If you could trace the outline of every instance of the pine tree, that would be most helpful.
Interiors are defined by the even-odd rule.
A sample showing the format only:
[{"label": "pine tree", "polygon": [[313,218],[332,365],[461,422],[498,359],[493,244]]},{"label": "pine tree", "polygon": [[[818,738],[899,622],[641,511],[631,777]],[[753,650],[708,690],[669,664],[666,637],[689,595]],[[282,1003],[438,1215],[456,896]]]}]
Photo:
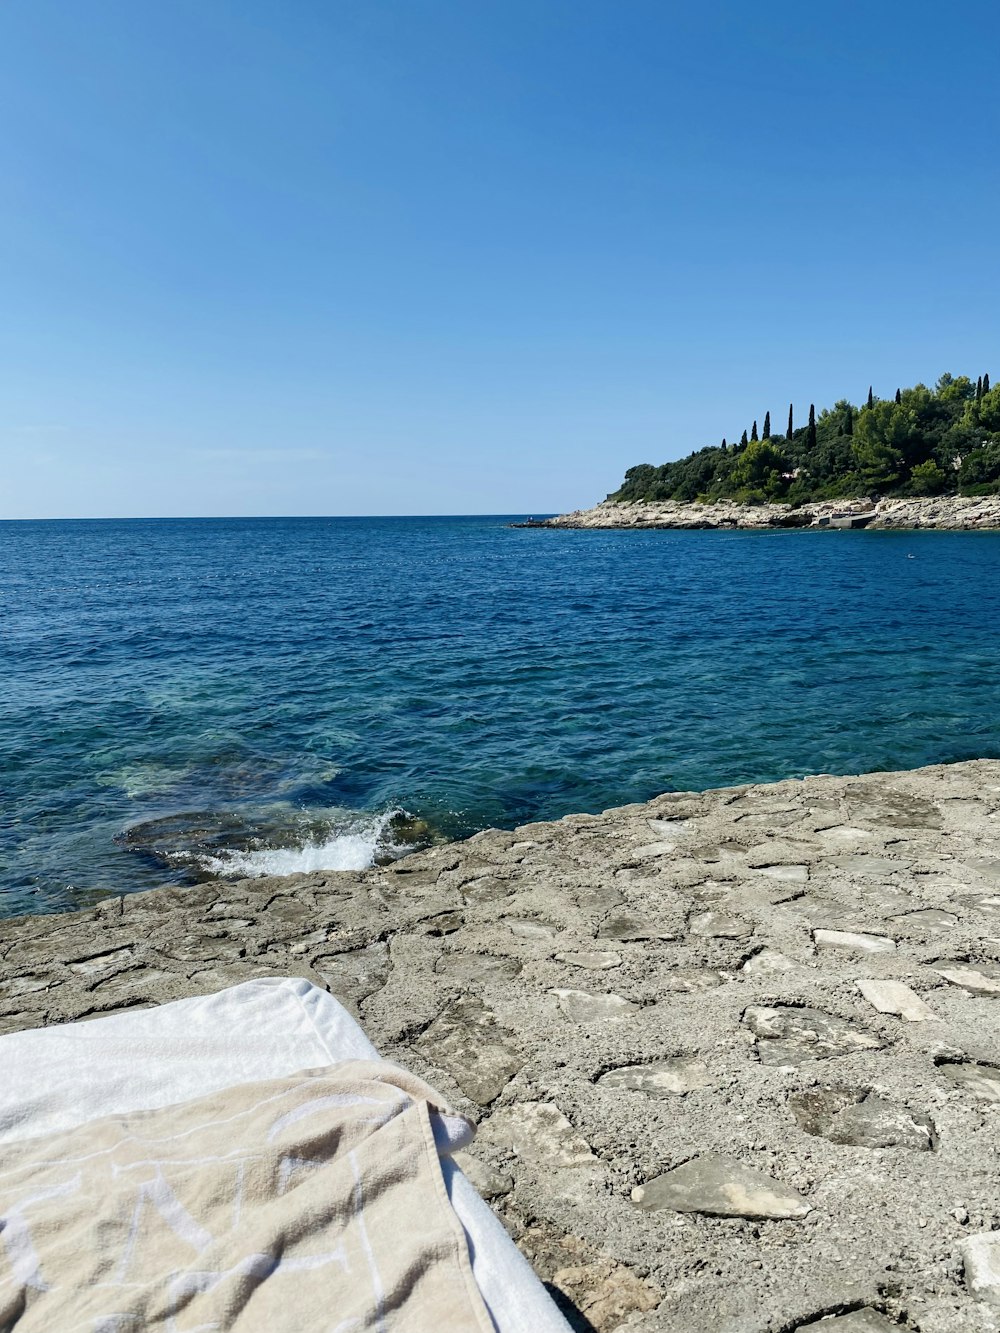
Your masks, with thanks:
[{"label": "pine tree", "polygon": [[807,448],[810,452],[816,448],[816,435],[815,406],[811,403],[809,411],[807,443]]},{"label": "pine tree", "polygon": [[746,430],[744,429],[741,436],[740,445],[741,448],[745,448],[748,443],[748,439]]},{"label": "pine tree", "polygon": [[791,440],[793,436],[793,405],[790,403],[788,415],[787,439]]},{"label": "pine tree", "polygon": [[765,414],[762,436],[763,440],[769,440],[771,436],[771,427],[769,410]]},{"label": "pine tree", "polygon": [[901,391],[898,387],[895,394],[895,401],[896,405],[901,404]]},{"label": "pine tree", "polygon": [[989,393],[990,389],[990,382],[988,373],[983,374],[983,395]]},{"label": "pine tree", "polygon": [[872,386],[870,386],[869,389],[867,401],[867,405],[868,409],[872,409],[874,405],[874,402]]},{"label": "pine tree", "polygon": [[758,441],[758,430],[756,418],[753,422],[751,434],[751,441]]}]

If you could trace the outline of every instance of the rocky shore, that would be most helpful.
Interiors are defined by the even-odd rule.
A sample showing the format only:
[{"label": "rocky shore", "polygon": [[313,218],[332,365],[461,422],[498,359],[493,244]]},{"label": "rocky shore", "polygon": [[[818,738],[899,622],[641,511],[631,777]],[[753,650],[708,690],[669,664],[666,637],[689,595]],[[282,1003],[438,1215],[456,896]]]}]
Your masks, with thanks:
[{"label": "rocky shore", "polygon": [[849,528],[964,530],[1000,529],[1000,496],[976,497],[946,497],[816,502],[795,507],[785,504],[746,505],[725,501],[709,504],[666,502],[602,502],[593,508],[517,526],[592,529],[696,529]]},{"label": "rocky shore", "polygon": [[432,1081],[481,1124],[463,1166],[581,1329],[690,1333],[997,1333],[1000,1319],[1000,761],[977,761],[914,771],[665,795],[646,804],[481,835],[376,869],[164,889],[105,901],[90,911],[0,922],[0,1032],[76,1019],[218,989],[255,976],[304,974],[353,1009],[380,1050]]}]

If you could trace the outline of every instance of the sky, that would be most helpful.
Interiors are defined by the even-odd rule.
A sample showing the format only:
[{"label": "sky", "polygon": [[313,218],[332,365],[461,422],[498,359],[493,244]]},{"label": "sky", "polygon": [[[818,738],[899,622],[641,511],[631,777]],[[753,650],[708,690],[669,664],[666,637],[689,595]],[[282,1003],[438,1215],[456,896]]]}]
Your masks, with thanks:
[{"label": "sky", "polygon": [[1,0],[0,26],[0,518],[322,514],[550,513],[593,504],[618,486],[627,466],[676,458],[771,415],[776,425],[846,396],[856,401],[947,372],[1000,377],[1000,199],[996,68],[1000,15],[996,0],[787,2],[774,0],[257,0]]}]

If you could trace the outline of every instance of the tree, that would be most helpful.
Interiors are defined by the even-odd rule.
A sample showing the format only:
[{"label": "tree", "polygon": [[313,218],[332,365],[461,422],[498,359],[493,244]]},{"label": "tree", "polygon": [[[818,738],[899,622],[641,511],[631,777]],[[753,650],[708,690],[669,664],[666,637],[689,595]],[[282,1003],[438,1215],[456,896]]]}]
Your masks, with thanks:
[{"label": "tree", "polygon": [[769,410],[765,414],[762,436],[762,440],[769,440],[771,436],[771,427]]},{"label": "tree", "polygon": [[723,437],[721,443],[721,449],[724,453],[727,451],[727,442],[726,437]]},{"label": "tree", "polygon": [[807,448],[810,452],[815,449],[817,440],[816,431],[815,406],[812,403],[809,410],[809,414],[807,434]]},{"label": "tree", "polygon": [[873,390],[871,385],[868,392],[867,405],[868,409],[872,409],[874,405]]},{"label": "tree", "polygon": [[847,436],[853,436],[854,426],[853,407],[848,403],[844,415],[843,433]]},{"label": "tree", "polygon": [[757,442],[759,438],[758,433],[757,420],[753,421],[750,439],[753,442]]},{"label": "tree", "polygon": [[988,372],[983,374],[983,395],[987,394],[990,390],[990,381]]},{"label": "tree", "polygon": [[744,429],[741,436],[740,445],[741,449],[745,449],[748,444],[748,439],[746,430]]},{"label": "tree", "polygon": [[897,405],[901,403],[901,392],[900,388],[897,388],[894,401]]},{"label": "tree", "polygon": [[793,437],[793,405],[789,404],[787,434],[786,437],[790,441]]},{"label": "tree", "polygon": [[981,401],[983,394],[983,379],[981,375],[977,379],[976,398],[977,403]]}]

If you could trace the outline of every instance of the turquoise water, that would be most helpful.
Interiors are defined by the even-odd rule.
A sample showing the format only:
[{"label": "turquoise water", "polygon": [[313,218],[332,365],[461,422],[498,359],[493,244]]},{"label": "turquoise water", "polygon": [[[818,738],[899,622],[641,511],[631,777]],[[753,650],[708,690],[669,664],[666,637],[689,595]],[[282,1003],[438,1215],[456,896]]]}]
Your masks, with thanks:
[{"label": "turquoise water", "polygon": [[647,798],[656,792],[825,772],[844,773],[1000,754],[1000,535],[928,533],[573,532],[510,529],[505,518],[0,523],[0,912],[63,910],[103,894],[222,874],[359,866],[423,841]]}]

